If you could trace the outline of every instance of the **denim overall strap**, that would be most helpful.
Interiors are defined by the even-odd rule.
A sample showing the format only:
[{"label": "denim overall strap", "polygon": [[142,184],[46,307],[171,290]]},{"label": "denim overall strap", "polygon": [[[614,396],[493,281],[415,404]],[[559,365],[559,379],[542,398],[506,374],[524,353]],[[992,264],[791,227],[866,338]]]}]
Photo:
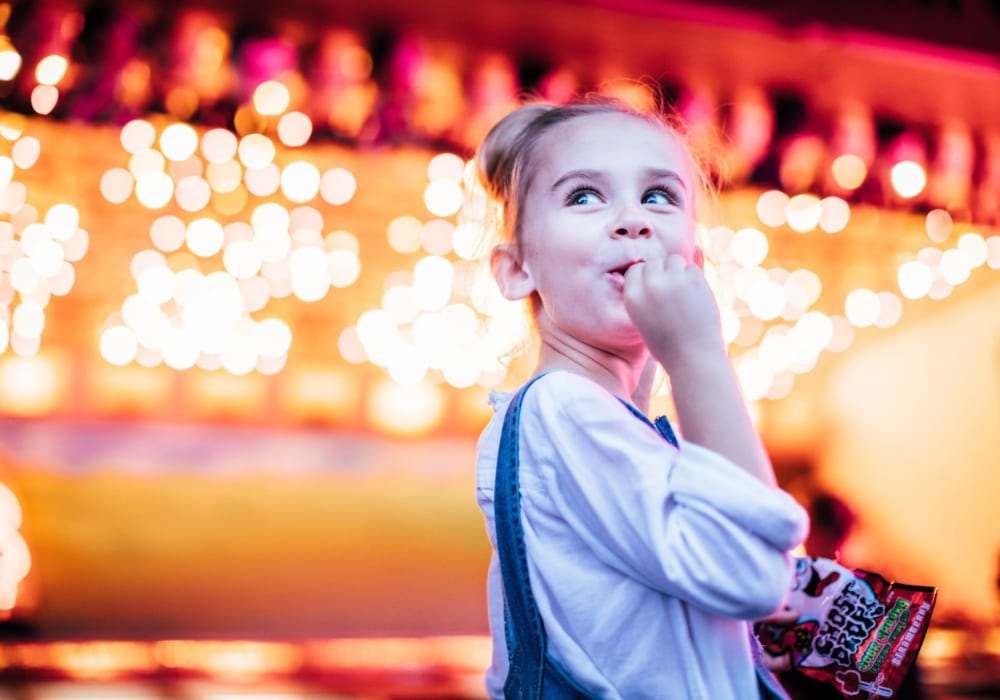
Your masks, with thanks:
[{"label": "denim overall strap", "polygon": [[495,485],[495,520],[497,548],[504,588],[506,638],[508,650],[509,668],[504,687],[505,697],[529,700],[587,700],[591,698],[547,652],[547,639],[537,604],[532,594],[521,517],[518,470],[519,462],[519,421],[521,405],[526,391],[541,375],[537,375],[513,396],[505,416],[498,454]]},{"label": "denim overall strap", "polygon": [[675,448],[679,448],[679,443],[675,433],[668,419],[664,416],[657,417],[655,421],[650,421],[648,417],[637,408],[623,399],[619,398],[619,400],[633,415],[652,427],[670,444]]}]

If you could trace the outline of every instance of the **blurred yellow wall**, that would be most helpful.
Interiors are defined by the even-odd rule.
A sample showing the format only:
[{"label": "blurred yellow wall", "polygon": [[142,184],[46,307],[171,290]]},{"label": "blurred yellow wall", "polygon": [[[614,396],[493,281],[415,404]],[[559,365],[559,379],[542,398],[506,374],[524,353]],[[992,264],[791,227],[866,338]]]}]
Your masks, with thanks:
[{"label": "blurred yellow wall", "polygon": [[994,282],[946,303],[924,302],[922,313],[889,332],[868,334],[831,370],[819,405],[824,407],[828,439],[817,456],[820,480],[857,507],[861,519],[853,553],[861,564],[887,571],[905,582],[940,585],[939,615],[956,614],[986,619],[998,608],[997,582],[1000,548],[1000,286]]},{"label": "blurred yellow wall", "polygon": [[341,441],[358,455],[357,464],[332,464],[324,471],[277,464],[270,470],[205,474],[178,464],[172,472],[130,473],[111,464],[70,475],[56,466],[37,463],[0,471],[0,479],[14,489],[24,508],[26,538],[34,558],[28,590],[38,601],[30,619],[46,637],[125,638],[292,638],[485,633],[485,574],[490,549],[475,501],[472,474],[474,445],[466,441],[399,442],[350,436],[321,439]]}]

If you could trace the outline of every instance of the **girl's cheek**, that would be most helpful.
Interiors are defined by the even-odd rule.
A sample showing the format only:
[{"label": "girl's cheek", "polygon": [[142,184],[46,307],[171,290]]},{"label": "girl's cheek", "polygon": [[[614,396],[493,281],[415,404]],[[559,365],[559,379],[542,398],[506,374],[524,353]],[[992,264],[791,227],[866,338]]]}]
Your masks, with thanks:
[{"label": "girl's cheek", "polygon": [[693,231],[688,233],[682,234],[682,239],[674,238],[672,246],[669,241],[666,246],[668,253],[674,252],[682,257],[688,263],[696,262],[696,257],[698,249]]}]

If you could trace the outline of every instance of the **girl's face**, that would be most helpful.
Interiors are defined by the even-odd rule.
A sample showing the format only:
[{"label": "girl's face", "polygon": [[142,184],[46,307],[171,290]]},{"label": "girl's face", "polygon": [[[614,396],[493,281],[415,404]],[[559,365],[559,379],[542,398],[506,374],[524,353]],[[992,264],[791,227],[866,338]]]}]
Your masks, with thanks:
[{"label": "girl's face", "polygon": [[564,334],[597,348],[613,350],[641,345],[641,340],[625,309],[623,298],[624,271],[634,262],[656,260],[674,252],[691,261],[694,249],[693,184],[688,158],[677,137],[664,127],[640,117],[617,113],[601,113],[577,117],[557,126],[542,137],[533,161],[530,180],[521,211],[518,253],[528,293],[538,293],[539,331]]}]

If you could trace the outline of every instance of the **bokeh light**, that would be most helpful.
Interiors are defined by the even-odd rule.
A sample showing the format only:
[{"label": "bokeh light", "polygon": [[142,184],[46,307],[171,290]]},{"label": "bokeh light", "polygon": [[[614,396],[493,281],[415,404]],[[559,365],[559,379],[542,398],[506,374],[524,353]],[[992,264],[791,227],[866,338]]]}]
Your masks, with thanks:
[{"label": "bokeh light", "polygon": [[919,261],[909,261],[900,266],[897,277],[898,285],[903,296],[909,299],[918,299],[927,295],[934,280],[932,271],[927,265]]},{"label": "bokeh light", "polygon": [[984,265],[987,261],[989,253],[986,240],[979,234],[974,232],[971,232],[960,235],[956,248],[961,254],[965,262],[971,270]]},{"label": "bokeh light", "polygon": [[395,218],[390,223],[387,230],[388,242],[392,249],[401,254],[413,253],[419,250],[421,246],[421,236],[423,225],[419,220],[414,217],[406,215]]},{"label": "bokeh light", "polygon": [[968,261],[961,251],[956,248],[948,250],[943,252],[941,260],[941,269],[942,279],[950,285],[955,286],[960,284],[968,280],[971,274],[971,268]]},{"label": "bokeh light", "polygon": [[953,220],[951,216],[947,211],[940,209],[935,209],[927,213],[925,220],[925,227],[928,237],[936,243],[944,243],[952,234],[954,226]]},{"label": "bokeh light", "polygon": [[10,81],[14,79],[19,72],[22,65],[22,59],[19,53],[15,50],[11,48],[6,48],[0,51],[0,80],[5,81]]},{"label": "bokeh light", "polygon": [[927,178],[924,168],[919,164],[913,161],[901,161],[892,167],[890,177],[894,189],[902,198],[913,198],[920,194],[926,186]]},{"label": "bokeh light", "polygon": [[274,80],[262,82],[254,91],[253,96],[254,107],[259,114],[266,116],[278,116],[288,109],[291,97],[288,88],[283,84]]},{"label": "bokeh light", "polygon": [[464,194],[460,184],[452,179],[437,179],[428,184],[424,192],[424,202],[428,210],[436,216],[445,217],[453,215],[459,211],[464,198]]},{"label": "bokeh light", "polygon": [[128,200],[132,194],[135,183],[133,176],[129,171],[123,168],[112,168],[105,172],[101,179],[99,187],[102,196],[109,202],[113,204],[120,204]]},{"label": "bokeh light", "polygon": [[67,71],[69,64],[65,57],[58,55],[48,55],[41,59],[36,66],[35,75],[37,81],[40,85],[47,86],[55,86],[62,80]]},{"label": "bokeh light", "polygon": [[819,227],[824,231],[828,233],[836,233],[841,231],[848,225],[850,218],[850,207],[846,201],[838,197],[826,197],[821,200],[821,209],[822,211],[819,222]]},{"label": "bokeh light", "polygon": [[427,168],[427,176],[430,181],[434,181],[440,179],[446,179],[461,183],[463,179],[466,164],[462,158],[452,153],[442,153],[433,157],[430,161]]},{"label": "bokeh light", "polygon": [[49,85],[39,84],[33,88],[30,97],[30,102],[33,110],[38,114],[42,116],[50,114],[55,108],[58,102],[60,94],[57,88]]},{"label": "bokeh light", "polygon": [[873,325],[880,314],[880,301],[878,295],[869,289],[856,289],[848,294],[845,301],[845,316],[855,327],[862,328]]},{"label": "bokeh light", "polygon": [[734,259],[741,265],[746,266],[760,265],[768,255],[769,245],[766,236],[757,229],[745,228],[735,233],[730,244],[730,249]]},{"label": "bokeh light", "polygon": [[791,198],[786,207],[786,215],[788,226],[797,232],[804,233],[812,231],[819,225],[823,212],[823,208],[820,199],[814,195],[808,194],[800,194]]},{"label": "bokeh light", "polygon": [[859,156],[852,154],[843,154],[834,159],[831,167],[834,180],[844,190],[854,190],[862,185],[867,176],[867,168],[863,159]]},{"label": "bokeh light", "polygon": [[144,206],[151,209],[159,209],[167,205],[173,196],[174,184],[167,174],[160,172],[147,172],[138,176],[135,191],[138,201]]},{"label": "bokeh light", "polygon": [[153,147],[156,137],[156,128],[149,122],[142,119],[136,119],[129,122],[123,126],[120,132],[120,141],[124,149],[127,153],[135,155],[148,150]]},{"label": "bokeh light", "polygon": [[213,128],[204,133],[201,140],[201,151],[207,161],[212,164],[221,165],[227,163],[236,157],[239,144],[237,136],[227,129]]},{"label": "bokeh light", "polygon": [[245,136],[239,141],[238,154],[241,162],[249,169],[260,169],[272,163],[276,154],[274,143],[265,134],[253,133]]},{"label": "bokeh light", "polygon": [[190,125],[183,123],[175,123],[165,128],[160,137],[160,147],[165,157],[173,161],[183,161],[191,157],[197,151],[199,140],[198,135]]},{"label": "bokeh light", "polygon": [[361,263],[356,253],[351,249],[340,248],[329,251],[326,255],[329,271],[330,285],[339,288],[350,286],[359,278],[361,271]]},{"label": "bokeh light", "polygon": [[424,434],[437,424],[444,410],[444,399],[437,387],[424,383],[405,385],[387,381],[376,384],[369,393],[366,408],[366,414],[373,425],[388,433],[412,436]]},{"label": "bokeh light", "polygon": [[41,145],[39,139],[29,136],[24,136],[16,141],[11,151],[11,158],[14,164],[19,168],[23,170],[27,170],[34,166],[37,162],[41,152]]},{"label": "bokeh light", "polygon": [[357,183],[353,174],[348,170],[341,168],[334,168],[323,173],[320,183],[320,193],[322,198],[330,204],[337,206],[345,204],[353,198],[357,189]]},{"label": "bokeh light", "polygon": [[286,147],[300,147],[306,144],[312,135],[313,127],[312,121],[306,114],[299,112],[290,112],[283,115],[279,121],[277,131],[279,139]]},{"label": "bokeh light", "polygon": [[305,161],[296,161],[286,166],[281,172],[281,188],[284,195],[293,202],[302,203],[312,200],[319,192],[321,181],[321,177],[318,169],[310,163]]}]

